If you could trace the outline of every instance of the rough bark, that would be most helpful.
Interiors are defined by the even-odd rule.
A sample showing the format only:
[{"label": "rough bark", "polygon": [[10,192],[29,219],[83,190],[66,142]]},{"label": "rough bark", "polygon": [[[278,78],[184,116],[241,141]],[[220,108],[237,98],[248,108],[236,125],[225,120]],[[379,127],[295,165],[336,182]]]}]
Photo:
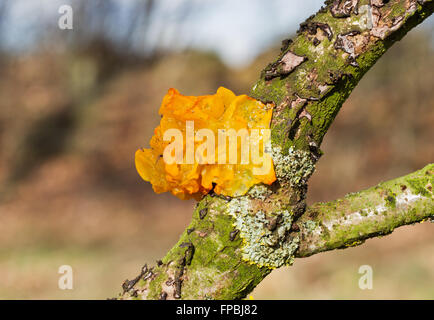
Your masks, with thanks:
[{"label": "rough bark", "polygon": [[432,190],[434,183],[434,164],[430,164],[420,170],[405,176],[382,183],[376,186],[360,192],[349,194],[341,199],[326,203],[317,203],[308,208],[305,213],[296,223],[300,231],[301,239],[300,244],[296,253],[296,257],[307,257],[320,252],[359,245],[369,238],[387,235],[391,233],[398,227],[434,219],[434,201]]},{"label": "rough bark", "polygon": [[[400,193],[397,185],[401,180],[391,181],[380,187],[384,193],[371,189],[329,204],[317,204],[306,210],[307,181],[322,153],[319,148],[324,136],[343,103],[361,78],[392,44],[431,14],[434,9],[433,1],[411,0],[342,0],[326,1],[326,6],[302,23],[295,39],[284,41],[281,53],[276,60],[264,69],[259,80],[252,89],[251,96],[264,102],[274,102],[272,126],[272,155],[278,180],[271,186],[255,186],[244,197],[226,198],[209,194],[197,204],[191,223],[183,233],[178,242],[153,269],[145,266],[139,276],[123,285],[124,292],[119,297],[125,299],[242,299],[267,275],[275,268],[292,264],[295,257],[307,256],[322,251],[356,244],[369,237],[390,232],[397,226],[420,221],[432,214],[432,190],[424,183],[427,178],[432,186],[432,165],[415,174],[401,179],[414,179],[415,183],[404,183],[414,197],[422,196],[428,200],[400,203],[405,192]],[[429,175],[421,177],[423,170]]]}]

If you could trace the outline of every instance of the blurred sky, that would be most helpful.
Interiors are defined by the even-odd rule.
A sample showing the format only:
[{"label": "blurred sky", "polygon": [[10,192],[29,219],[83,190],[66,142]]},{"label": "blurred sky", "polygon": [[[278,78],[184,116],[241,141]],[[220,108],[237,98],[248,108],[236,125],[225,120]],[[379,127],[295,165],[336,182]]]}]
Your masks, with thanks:
[{"label": "blurred sky", "polygon": [[[257,55],[283,36],[292,33],[297,29],[298,24],[320,8],[324,0],[310,0],[304,1],[294,0],[205,0],[203,1],[196,1],[197,7],[186,22],[178,45],[186,45],[214,50],[222,57],[225,62],[231,65],[249,64]],[[167,4],[174,1],[168,0]]]},{"label": "blurred sky", "polygon": [[[138,45],[143,49],[157,45],[161,47],[182,49],[188,47],[198,48],[216,51],[226,63],[232,66],[240,66],[247,65],[260,53],[272,44],[283,38],[292,34],[297,30],[299,24],[321,7],[323,0],[308,0],[304,1],[296,0],[156,0],[157,4],[146,42]],[[2,40],[5,47],[17,50],[28,50],[34,43],[36,33],[42,33],[49,28],[57,28],[58,12],[59,7],[64,4],[70,4],[74,9],[74,0],[0,0],[1,1],[13,1],[14,5],[7,21],[1,22],[7,26],[7,31]],[[122,22],[129,18],[121,13],[135,2],[143,0],[117,0],[119,7],[119,13],[111,31],[114,35],[122,36]],[[431,16],[422,26],[432,29],[434,20]],[[38,24],[42,27],[41,20],[47,24],[42,28],[35,28]]]}]

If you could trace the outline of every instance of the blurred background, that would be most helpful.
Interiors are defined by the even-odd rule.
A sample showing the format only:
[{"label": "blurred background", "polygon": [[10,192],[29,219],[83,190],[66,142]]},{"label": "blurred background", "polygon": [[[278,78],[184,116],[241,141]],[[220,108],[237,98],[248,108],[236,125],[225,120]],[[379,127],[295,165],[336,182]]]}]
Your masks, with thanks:
[{"label": "blurred background", "polygon": [[[320,8],[322,1],[256,0],[70,0],[0,0],[0,299],[103,299],[116,296],[124,280],[135,276],[145,262],[154,263],[175,243],[190,219],[194,202],[180,200],[168,194],[155,195],[149,184],[141,180],[134,167],[134,152],[141,147],[147,147],[152,134],[159,121],[158,110],[162,97],[171,86],[188,95],[213,94],[220,85],[230,88],[237,94],[248,93],[260,72],[278,54],[281,40],[295,33],[299,23]],[[310,182],[309,203],[331,200],[421,168],[434,160],[434,22],[432,16],[394,46],[368,73],[346,102],[322,144],[324,153]],[[325,253],[296,261],[294,266],[276,270],[255,289],[252,295],[255,299],[379,299],[434,299],[434,224],[428,223],[404,227],[381,239],[369,240],[359,247]],[[73,267],[74,290],[60,290],[58,269],[62,264]],[[374,273],[373,290],[361,290],[358,286],[360,265],[371,265]],[[63,30],[58,27],[59,7],[66,4],[73,8],[73,30]]]}]

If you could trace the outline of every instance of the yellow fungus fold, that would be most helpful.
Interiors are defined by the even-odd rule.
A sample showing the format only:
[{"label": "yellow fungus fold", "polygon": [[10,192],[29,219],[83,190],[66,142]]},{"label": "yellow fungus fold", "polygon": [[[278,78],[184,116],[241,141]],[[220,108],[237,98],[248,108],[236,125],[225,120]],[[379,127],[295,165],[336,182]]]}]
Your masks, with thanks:
[{"label": "yellow fungus fold", "polygon": [[[170,192],[181,199],[200,198],[212,190],[217,194],[228,196],[239,196],[244,194],[254,185],[259,183],[270,184],[276,180],[274,169],[271,157],[267,152],[270,137],[263,133],[269,131],[272,112],[272,107],[245,95],[236,96],[231,90],[220,87],[214,95],[196,96],[184,96],[175,89],[169,89],[162,102],[159,113],[162,117],[159,125],[154,131],[154,135],[150,141],[150,149],[138,149],[135,154],[135,166],[142,179],[151,183],[155,193]],[[176,157],[176,162],[166,161]],[[234,152],[231,157],[231,146]],[[166,135],[171,136],[169,140]],[[258,151],[254,152],[255,147]]]}]

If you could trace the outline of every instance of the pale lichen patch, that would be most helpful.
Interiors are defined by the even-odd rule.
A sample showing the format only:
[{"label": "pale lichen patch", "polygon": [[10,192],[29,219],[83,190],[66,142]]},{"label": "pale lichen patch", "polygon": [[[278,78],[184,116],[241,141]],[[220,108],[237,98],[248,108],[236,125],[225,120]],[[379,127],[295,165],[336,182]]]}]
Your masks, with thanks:
[{"label": "pale lichen patch", "polygon": [[[198,298],[203,299],[209,299],[214,296],[217,292],[222,290],[230,281],[230,277],[231,271],[226,271],[222,272],[216,269],[217,268],[202,267],[200,272],[196,272],[191,274],[188,284],[185,288],[185,290],[189,290],[196,291],[196,288],[201,288],[197,293]],[[219,285],[214,285],[202,286],[198,284],[208,283],[212,284],[215,283]]]},{"label": "pale lichen patch", "polygon": [[359,0],[334,0],[330,9],[330,11],[335,18],[344,18],[348,17],[353,13],[358,14],[358,4]]},{"label": "pale lichen patch", "polygon": [[352,38],[360,34],[360,31],[355,30],[347,33],[342,34],[338,34],[334,45],[335,49],[340,49],[349,54],[349,58],[348,59],[351,65],[355,66],[359,66],[358,65],[355,59],[356,59],[358,55],[356,52],[356,43]]},{"label": "pale lichen patch", "polygon": [[328,92],[331,88],[331,86],[326,84],[322,84],[318,85],[318,88],[320,92],[320,95],[323,95]]},{"label": "pale lichen patch", "polygon": [[309,221],[305,221],[303,224],[305,228],[305,230],[309,233],[314,231],[317,227],[317,223],[311,220],[307,220]]},{"label": "pale lichen patch", "polygon": [[[399,29],[405,22],[406,18],[414,14],[417,9],[417,1],[411,2],[409,1],[406,8],[404,13],[402,15],[394,17],[393,19],[381,19],[381,14],[379,9],[374,6],[372,10],[373,17],[373,27],[371,31],[372,35],[383,40],[389,35],[393,32]],[[389,16],[392,12],[391,10],[382,14],[386,17]]]},{"label": "pale lichen patch", "polygon": [[263,184],[259,184],[254,186],[249,190],[248,195],[253,198],[260,200],[264,200],[270,196],[273,193],[271,189],[267,186]]},{"label": "pale lichen patch", "polygon": [[288,51],[277,61],[269,65],[265,70],[265,79],[270,80],[276,77],[281,76],[285,76],[289,74],[294,71],[297,67],[307,60],[307,57],[298,55],[290,51]]},{"label": "pale lichen patch", "polygon": [[[387,198],[384,202],[372,207],[363,208],[357,211],[348,214],[341,218],[326,221],[322,221],[324,226],[331,231],[333,230],[334,226],[338,225],[341,226],[353,226],[363,222],[369,219],[379,219],[378,217],[380,214],[387,213],[389,209],[388,207]],[[405,208],[415,202],[426,198],[419,194],[415,194],[407,190],[404,193],[400,194],[394,198],[394,207],[406,209]]]},{"label": "pale lichen patch", "polygon": [[251,199],[244,197],[233,198],[228,204],[226,212],[235,218],[234,226],[240,231],[240,236],[243,240],[242,253],[243,260],[256,264],[261,267],[277,268],[283,265],[289,265],[293,263],[294,255],[299,243],[299,237],[289,239],[288,235],[291,229],[293,214],[287,210],[281,210],[271,213],[267,213],[261,210],[258,211],[252,210]]},{"label": "pale lichen patch", "polygon": [[385,3],[384,2],[386,1],[382,0],[370,0],[371,5],[374,6],[379,7],[379,8],[383,6],[384,6]]},{"label": "pale lichen patch", "polygon": [[307,57],[299,56],[289,51],[282,57],[281,61],[282,63],[282,71],[286,73],[290,73],[292,71],[303,62],[307,59],[305,58]]},{"label": "pale lichen patch", "polygon": [[312,159],[310,152],[302,150],[294,150],[294,148],[290,147],[287,155],[283,155],[280,147],[274,147],[272,150],[272,156],[275,168],[276,176],[279,181],[289,182],[292,187],[298,187],[306,183],[309,177],[311,176],[315,169],[315,163]]}]

